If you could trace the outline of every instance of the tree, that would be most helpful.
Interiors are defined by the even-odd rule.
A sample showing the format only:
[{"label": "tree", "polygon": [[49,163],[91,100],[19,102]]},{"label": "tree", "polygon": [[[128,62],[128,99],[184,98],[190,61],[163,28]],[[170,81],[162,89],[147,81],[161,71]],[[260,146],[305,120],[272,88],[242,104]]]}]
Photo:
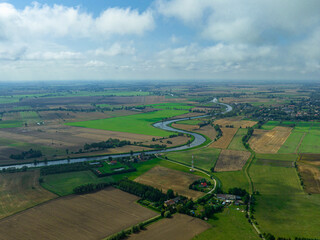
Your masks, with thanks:
[{"label": "tree", "polygon": [[174,196],[174,191],[172,189],[168,189],[167,194],[168,199],[170,199],[174,198],[175,194]]}]

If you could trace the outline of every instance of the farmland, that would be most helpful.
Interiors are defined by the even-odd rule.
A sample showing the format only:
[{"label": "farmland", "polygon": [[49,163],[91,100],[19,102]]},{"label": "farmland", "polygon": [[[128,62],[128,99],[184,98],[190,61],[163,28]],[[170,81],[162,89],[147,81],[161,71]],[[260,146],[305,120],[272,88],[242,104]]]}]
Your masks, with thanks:
[{"label": "farmland", "polygon": [[246,190],[249,191],[249,184],[244,172],[245,171],[234,171],[230,172],[216,172],[213,174],[215,178],[219,179],[220,182],[221,180],[223,192],[224,191],[226,192],[231,188],[238,187]]},{"label": "farmland", "polygon": [[230,144],[229,143],[228,149],[233,150],[247,151],[247,150],[244,146],[242,140],[243,136],[245,136],[246,135],[248,130],[246,129],[239,128],[236,134],[233,138]]},{"label": "farmland", "polygon": [[154,167],[152,169],[135,179],[135,181],[143,184],[150,185],[156,188],[161,189],[164,191],[171,189],[180,194],[187,197],[195,199],[204,195],[202,192],[195,191],[189,189],[189,185],[196,180],[201,178],[190,173],[186,173],[162,167]]},{"label": "farmland", "polygon": [[[265,232],[269,232],[276,236],[289,237],[304,237],[315,238],[319,236],[319,230],[317,225],[317,221],[315,221],[317,213],[316,209],[320,209],[320,195],[308,195],[304,193],[301,187],[295,168],[282,167],[266,165],[261,165],[254,162],[250,169],[250,174],[252,178],[255,190],[260,192],[260,196],[256,196],[257,200],[256,213],[254,214],[261,229]],[[298,218],[300,224],[296,224]],[[275,160],[277,155],[274,155]]]},{"label": "farmland", "polygon": [[137,197],[110,187],[102,191],[92,194],[77,196],[74,195],[58,199],[36,207],[0,221],[0,238],[9,240],[12,239],[101,239],[122,230],[123,229],[155,216],[155,212],[143,207],[136,203]]},{"label": "farmland", "polygon": [[186,151],[182,151],[173,153],[167,153],[166,155],[169,159],[186,164],[191,166],[192,155],[193,157],[194,155],[194,166],[201,169],[208,171],[215,165],[221,150],[219,149],[209,148],[206,148],[202,149],[198,149]]},{"label": "farmland", "polygon": [[240,120],[232,118],[222,118],[224,119],[219,119],[214,122],[214,124],[217,124],[221,126],[221,127],[232,126],[235,128],[245,128],[252,127],[258,122],[254,121],[244,120]]},{"label": "farmland", "polygon": [[292,132],[285,142],[278,151],[278,153],[295,153],[298,149],[301,139],[302,138],[303,138],[305,134],[302,132],[298,132],[294,130]]},{"label": "farmland", "polygon": [[221,128],[223,135],[217,141],[213,142],[210,146],[216,148],[227,149],[232,140],[235,135],[237,131],[237,129],[235,128]]},{"label": "farmland", "polygon": [[39,171],[27,171],[29,172],[11,173],[0,173],[0,219],[26,209],[34,206],[41,203],[57,197],[56,195],[42,188],[39,184]]},{"label": "farmland", "polygon": [[153,127],[151,124],[162,120],[166,118],[169,118],[174,116],[184,114],[188,112],[184,110],[162,110],[158,111],[127,116],[121,117],[117,117],[109,119],[104,119],[82,122],[78,122],[68,123],[68,125],[73,126],[91,128],[106,130],[113,131],[133,133],[164,137],[170,135],[170,133]]},{"label": "farmland", "polygon": [[200,128],[199,127],[198,125],[182,124],[180,124],[180,120],[178,125],[178,123],[174,123],[173,122],[172,127],[188,131],[190,131],[202,134],[206,136],[210,139],[213,140],[215,139],[217,134],[215,130],[211,125],[207,125]]},{"label": "farmland", "polygon": [[287,139],[289,136],[291,132],[291,128],[283,127],[276,127],[272,129],[274,130],[265,130],[255,129],[251,138],[249,142],[252,149],[259,153],[277,153],[278,151]]},{"label": "farmland", "polygon": [[147,239],[160,240],[164,239],[169,240],[183,240],[190,239],[204,231],[209,228],[211,228],[209,224],[199,219],[190,217],[190,216],[180,214],[176,214],[170,219],[167,218],[157,222],[147,227],[147,229],[137,234],[130,235],[129,240],[140,240]]},{"label": "farmland", "polygon": [[241,170],[250,156],[250,153],[246,151],[226,150],[222,150],[220,154],[217,162],[215,166],[214,170],[218,172],[225,171],[236,171]]}]

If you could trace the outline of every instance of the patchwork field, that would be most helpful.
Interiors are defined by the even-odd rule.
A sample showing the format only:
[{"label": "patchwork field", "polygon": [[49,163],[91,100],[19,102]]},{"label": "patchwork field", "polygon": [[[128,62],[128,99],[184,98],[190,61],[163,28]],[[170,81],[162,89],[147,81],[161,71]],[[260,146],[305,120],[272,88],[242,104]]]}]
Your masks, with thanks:
[{"label": "patchwork field", "polygon": [[220,154],[217,162],[214,169],[216,172],[229,171],[236,171],[241,170],[250,156],[250,152],[245,151],[227,150],[222,150]]},{"label": "patchwork field", "polygon": [[[318,238],[320,235],[317,218],[320,207],[320,195],[315,194],[311,195],[305,194],[300,185],[300,182],[295,168],[282,167],[278,166],[263,165],[257,164],[256,160],[254,160],[249,172],[251,176],[255,190],[259,191],[260,195],[256,197],[257,199],[256,211],[254,215],[262,232],[269,232],[277,237],[301,237]],[[272,156],[274,160],[282,160],[276,156],[281,156],[280,154]],[[289,161],[287,159],[283,161]]]},{"label": "patchwork field", "polygon": [[292,128],[280,127],[276,127],[272,130],[268,131],[267,130],[255,129],[252,136],[249,141],[251,148],[255,151],[259,153],[277,153],[281,147],[285,142],[289,136],[291,132]]},{"label": "patchwork field", "polygon": [[10,215],[49,200],[57,197],[56,195],[42,188],[39,184],[39,171],[27,171],[29,172],[13,173],[0,173],[0,219]]},{"label": "patchwork field", "polygon": [[143,207],[136,203],[138,198],[135,196],[110,187],[106,189],[96,193],[77,196],[74,195],[54,200],[0,221],[0,239],[60,239],[101,239],[128,227],[141,222],[157,215],[155,212]]},{"label": "patchwork field", "polygon": [[299,148],[299,152],[302,153],[320,153],[320,149],[319,145],[320,141],[320,129],[311,129],[305,136]]},{"label": "patchwork field", "polygon": [[147,227],[147,230],[141,232],[137,234],[131,234],[128,240],[145,240],[149,239],[156,240],[164,240],[162,239],[171,240],[186,240],[190,239],[211,227],[211,225],[202,220],[185,215],[181,214],[176,214],[171,218],[166,218],[154,223]]},{"label": "patchwork field", "polygon": [[285,142],[278,151],[278,153],[295,153],[297,152],[299,148],[299,144],[301,144],[301,141],[304,137],[305,133],[301,132],[296,132],[298,131],[293,130],[290,135]]},{"label": "patchwork field", "polygon": [[248,180],[245,175],[244,171],[234,171],[232,172],[216,172],[213,174],[215,178],[216,178],[221,182],[222,188],[224,192],[228,192],[229,189],[232,188],[236,187],[244,189],[248,191],[249,191],[249,184]]},{"label": "patchwork field", "polygon": [[168,153],[166,155],[169,159],[177,161],[188,165],[191,166],[192,154],[194,157],[194,166],[205,170],[210,171],[213,166],[215,165],[219,155],[221,151],[220,149],[210,148],[201,148],[203,149],[198,149],[186,151],[183,151]]},{"label": "patchwork field", "polygon": [[170,133],[156,128],[152,126],[152,122],[153,123],[163,120],[163,119],[187,113],[189,111],[183,110],[161,110],[159,111],[151,112],[121,117],[117,117],[108,119],[102,119],[90,121],[80,122],[68,123],[68,125],[88,128],[92,128],[113,131],[124,132],[149,135],[158,136],[164,137],[170,135]]},{"label": "patchwork field", "polygon": [[314,166],[302,163],[299,163],[298,166],[298,170],[300,174],[303,181],[304,186],[304,190],[308,193],[315,194],[319,194],[320,192],[320,172],[319,167]]},{"label": "patchwork field", "polygon": [[225,149],[228,148],[228,147],[231,142],[237,131],[237,129],[235,128],[221,128],[223,135],[222,137],[221,137],[216,141],[211,144],[210,147]]},{"label": "patchwork field", "polygon": [[196,199],[204,195],[204,193],[192,190],[189,189],[189,185],[196,180],[201,178],[192,174],[191,174],[170,169],[158,166],[157,166],[140,176],[135,179],[135,181],[144,184],[152,186],[156,188],[161,189],[166,192],[169,188],[180,194],[187,197],[191,198]]},{"label": "patchwork field", "polygon": [[226,127],[228,125],[233,125],[235,129],[236,128],[245,128],[254,126],[254,125],[258,123],[255,121],[243,120],[228,118],[224,118],[226,119],[219,119],[215,121],[214,120],[214,124],[217,124],[223,127]]}]

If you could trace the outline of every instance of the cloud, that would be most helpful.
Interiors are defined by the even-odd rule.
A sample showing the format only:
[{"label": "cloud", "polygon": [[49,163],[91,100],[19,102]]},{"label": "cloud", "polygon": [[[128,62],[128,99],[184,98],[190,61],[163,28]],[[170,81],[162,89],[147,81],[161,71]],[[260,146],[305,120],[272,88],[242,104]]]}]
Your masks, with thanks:
[{"label": "cloud", "polygon": [[125,47],[119,43],[115,42],[111,47],[107,49],[101,48],[89,52],[92,53],[96,56],[103,56],[112,57],[120,55],[133,55],[136,51],[132,44],[128,44]]},{"label": "cloud", "polygon": [[98,39],[102,37],[108,38],[113,35],[124,35],[128,34],[135,35],[140,35],[154,28],[154,20],[151,11],[147,11],[140,13],[137,10],[116,8],[109,8],[102,12],[96,19],[91,14],[81,11],[80,7],[69,7],[58,5],[49,6],[45,4],[40,4],[36,2],[29,6],[21,10],[15,8],[12,4],[6,3],[0,3],[0,29],[2,30],[0,34],[0,39],[16,40],[53,37],[54,38],[70,37]]}]

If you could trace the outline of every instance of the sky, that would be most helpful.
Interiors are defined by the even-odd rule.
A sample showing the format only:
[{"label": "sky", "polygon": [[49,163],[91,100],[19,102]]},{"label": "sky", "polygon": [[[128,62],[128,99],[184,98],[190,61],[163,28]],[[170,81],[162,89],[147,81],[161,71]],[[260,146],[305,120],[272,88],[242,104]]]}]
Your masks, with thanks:
[{"label": "sky", "polygon": [[164,0],[96,0],[92,1],[84,0],[73,1],[67,0],[33,1],[11,0],[0,0],[0,82],[42,80],[192,80],[196,81],[207,80],[298,80],[303,81],[320,80],[320,0]]}]

